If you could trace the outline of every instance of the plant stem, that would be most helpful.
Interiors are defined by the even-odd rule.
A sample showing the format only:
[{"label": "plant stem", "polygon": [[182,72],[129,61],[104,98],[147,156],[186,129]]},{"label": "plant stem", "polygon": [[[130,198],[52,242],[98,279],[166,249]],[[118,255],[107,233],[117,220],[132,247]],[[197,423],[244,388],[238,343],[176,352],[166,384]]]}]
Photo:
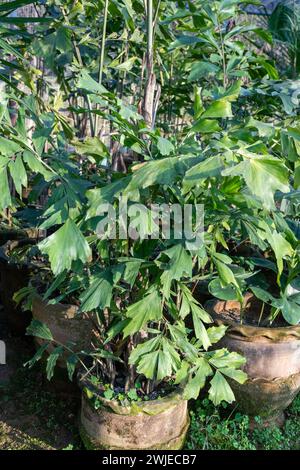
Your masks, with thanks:
[{"label": "plant stem", "polygon": [[153,66],[153,1],[151,0],[147,0],[147,60],[149,67],[149,72],[152,72]]},{"label": "plant stem", "polygon": [[226,58],[224,44],[224,40],[222,30],[222,26],[218,16],[217,15],[218,27],[220,36],[221,48],[221,53],[223,68],[223,87],[226,88],[228,82],[226,68],[227,68],[226,63]]},{"label": "plant stem", "polygon": [[[78,46],[74,33],[72,33],[71,39],[73,47],[75,52],[76,58],[81,68],[85,67],[84,66],[79,47]],[[93,137],[95,134],[94,127],[92,117],[91,111],[92,111],[90,100],[88,95],[86,94],[85,98],[86,98],[87,105],[89,113],[89,117],[91,134]],[[63,6],[61,7],[64,19],[66,23],[66,24],[70,26],[70,23],[66,12]]]},{"label": "plant stem", "polygon": [[158,0],[157,6],[155,11],[153,23],[153,31],[155,30],[158,20],[160,6],[161,4],[161,0]]},{"label": "plant stem", "polygon": [[[107,21],[108,15],[108,10],[109,0],[105,0],[104,11],[103,23],[102,38],[100,52],[99,68],[98,75],[98,82],[101,86],[102,83],[104,64],[105,51],[106,39]],[[99,117],[96,113],[95,118],[94,126],[95,132],[96,137],[98,133],[99,121]],[[100,105],[96,104],[96,109],[98,109]]]},{"label": "plant stem", "polygon": [[147,0],[146,16],[147,30],[147,44],[146,63],[147,77],[145,87],[142,111],[143,116],[146,123],[149,128],[153,128],[153,117],[154,99],[156,83],[156,78],[153,72],[153,0]]},{"label": "plant stem", "polygon": [[265,303],[263,302],[259,318],[258,323],[258,327],[260,324],[261,320],[264,310]]},{"label": "plant stem", "polygon": [[273,322],[276,318],[280,310],[280,308],[277,308],[274,312],[274,313],[271,318],[270,324],[274,323]]}]

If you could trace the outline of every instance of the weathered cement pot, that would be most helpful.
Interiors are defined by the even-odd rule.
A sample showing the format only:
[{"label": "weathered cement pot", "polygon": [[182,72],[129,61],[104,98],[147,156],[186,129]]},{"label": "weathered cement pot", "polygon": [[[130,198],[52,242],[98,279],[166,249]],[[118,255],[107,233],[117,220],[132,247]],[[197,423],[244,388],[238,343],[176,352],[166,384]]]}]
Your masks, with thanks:
[{"label": "weathered cement pot", "polygon": [[[17,306],[13,298],[14,294],[19,290],[27,286],[31,267],[25,263],[17,263],[11,259],[10,254],[13,249],[23,244],[27,243],[27,239],[22,241],[7,242],[5,245],[1,246],[0,261],[0,277],[1,299],[7,318],[8,323],[11,333],[15,335],[24,335],[27,327],[29,325],[31,318],[31,311],[22,311],[21,306]],[[32,239],[28,242],[33,243]]]},{"label": "weathered cement pot", "polygon": [[84,390],[82,394],[82,404],[80,418],[80,434],[86,448],[92,450],[99,450],[103,449],[114,450],[177,450],[182,448],[184,443],[189,424],[189,419],[187,407],[187,401],[183,400],[181,393],[175,392],[161,399],[145,402],[137,402],[132,406],[125,407],[120,405],[115,401],[108,400],[99,396],[103,406],[95,410],[88,399]]},{"label": "weathered cement pot", "polygon": [[23,266],[18,266],[14,264],[7,264],[0,261],[1,299],[7,317],[8,323],[11,333],[18,336],[25,334],[26,329],[30,322],[31,314],[29,311],[22,311],[21,307],[16,305],[13,299],[14,293],[27,285],[29,278],[29,272],[27,267]]},{"label": "weathered cement pot", "polygon": [[[241,354],[247,359],[243,370],[248,374],[248,380],[242,385],[234,381],[230,381],[233,391],[242,411],[252,416],[260,415],[264,419],[266,424],[276,423],[281,425],[284,420],[283,412],[289,405],[300,390],[300,326],[291,326],[275,328],[269,328],[243,325],[229,320],[223,316],[225,312],[240,309],[240,303],[233,301],[224,301],[217,300],[208,302],[206,306],[216,323],[228,326],[227,332],[218,345]],[[247,301],[251,300],[251,296],[247,296],[245,308],[249,307]]]},{"label": "weathered cement pot", "polygon": [[[95,320],[93,314],[87,313],[79,313],[79,309],[76,305],[63,304],[59,303],[55,304],[49,304],[40,297],[34,297],[32,304],[32,312],[33,318],[47,325],[51,332],[54,340],[53,344],[50,344],[47,350],[50,354],[55,347],[55,342],[65,345],[70,344],[73,351],[76,352],[83,350],[91,350],[91,342],[96,335]],[[36,343],[40,346],[44,345],[45,340],[36,337]],[[64,361],[59,361],[60,365],[64,365]],[[66,352],[65,358],[71,354]]]},{"label": "weathered cement pot", "polygon": [[[45,230],[40,230],[32,228],[23,230],[12,230],[8,229],[1,232],[2,241],[6,240],[6,244],[1,244],[0,251],[0,278],[1,300],[5,310],[11,333],[15,335],[24,335],[29,324],[32,316],[30,311],[23,311],[21,307],[17,305],[13,299],[15,293],[28,285],[30,273],[39,267],[31,263],[23,262],[18,262],[14,259],[13,254],[14,250],[20,248],[34,245],[46,235]],[[4,237],[12,237],[7,241]]]},{"label": "weathered cement pot", "polygon": [[0,244],[1,246],[10,241],[15,241],[20,240],[18,241],[29,239],[33,239],[38,241],[46,236],[46,231],[42,229],[30,228],[23,229],[15,228],[4,227],[0,227]]}]

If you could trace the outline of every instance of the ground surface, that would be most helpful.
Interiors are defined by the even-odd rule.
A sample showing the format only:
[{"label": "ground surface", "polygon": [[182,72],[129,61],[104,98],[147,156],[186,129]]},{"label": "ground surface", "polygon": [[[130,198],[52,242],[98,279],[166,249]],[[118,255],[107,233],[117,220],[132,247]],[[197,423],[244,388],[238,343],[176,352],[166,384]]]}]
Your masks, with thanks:
[{"label": "ground surface", "polygon": [[[77,420],[80,403],[79,391],[66,380],[57,379],[55,383],[49,383],[45,377],[43,364],[38,364],[32,369],[26,368],[22,365],[33,356],[35,352],[31,337],[13,337],[10,333],[6,323],[5,313],[0,305],[0,339],[5,341],[7,348],[7,365],[0,365],[0,450],[53,450],[57,449],[74,450],[83,448],[77,431]],[[300,395],[291,406],[286,413],[286,421],[283,429],[275,428],[250,430],[249,419],[238,412],[237,405],[233,407],[220,406],[216,408],[206,399],[191,403],[191,428],[185,445],[186,449],[235,450],[276,449],[281,450],[300,449]]]},{"label": "ground surface", "polygon": [[34,349],[31,338],[20,338],[12,337],[7,327],[3,309],[0,309],[0,339],[5,341],[7,350],[6,365],[0,365],[0,449],[11,450],[40,449],[48,450],[57,449],[79,449],[81,445],[76,428],[77,413],[79,405],[79,398],[75,395],[71,397],[62,390],[57,391],[45,378],[41,367],[37,366],[30,370],[22,365],[34,355]]}]

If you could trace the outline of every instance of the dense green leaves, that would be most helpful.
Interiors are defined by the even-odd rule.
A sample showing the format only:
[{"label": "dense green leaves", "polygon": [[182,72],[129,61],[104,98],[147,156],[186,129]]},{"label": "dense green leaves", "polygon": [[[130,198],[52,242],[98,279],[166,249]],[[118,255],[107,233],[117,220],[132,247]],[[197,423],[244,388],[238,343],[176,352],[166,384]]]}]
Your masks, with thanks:
[{"label": "dense green leaves", "polygon": [[31,323],[27,329],[27,334],[30,335],[49,341],[53,340],[52,334],[48,326],[41,322],[37,320],[32,320]]},{"label": "dense green leaves", "polygon": [[293,249],[289,242],[285,239],[283,235],[275,231],[273,232],[268,234],[268,239],[271,246],[274,252],[277,261],[278,271],[279,278],[283,270],[283,259],[287,257],[292,257],[293,253]]},{"label": "dense green leaves", "polygon": [[124,336],[132,335],[143,328],[147,322],[153,320],[159,321],[162,317],[162,300],[160,296],[158,291],[154,289],[153,291],[146,295],[139,301],[130,305],[127,310],[126,317],[130,319],[130,322],[125,326],[124,331]]},{"label": "dense green leaves", "polygon": [[211,343],[205,327],[201,319],[201,309],[200,312],[200,316],[199,314],[199,310],[196,305],[192,305],[192,315],[195,334],[196,338],[200,340],[203,347],[206,351],[211,345]]},{"label": "dense green leaves", "polygon": [[[176,383],[184,387],[186,397],[196,399],[208,380],[210,384],[209,397],[217,404],[224,400],[231,402],[235,398],[226,379],[243,383],[246,379],[243,357],[218,348],[218,342],[226,332],[226,326],[215,327],[201,300],[209,295],[225,300],[236,299],[242,304],[245,292],[250,290],[270,307],[271,317],[280,314],[292,325],[300,322],[300,304],[296,283],[299,260],[298,193],[300,144],[294,83],[271,82],[279,76],[271,59],[250,46],[255,35],[270,45],[270,35],[255,25],[246,25],[240,13],[238,0],[212,2],[196,0],[183,5],[168,1],[158,6],[151,42],[147,36],[144,5],[140,2],[109,2],[108,21],[103,21],[103,2],[56,2],[46,7],[46,14],[34,19],[7,14],[29,1],[15,0],[0,6],[3,33],[0,39],[2,90],[0,100],[0,208],[9,223],[22,206],[23,188],[30,187],[26,198],[39,209],[33,225],[51,230],[50,235],[31,250],[45,266],[41,279],[44,296],[54,302],[75,301],[84,312],[95,311],[101,335],[90,345],[89,360],[100,371],[103,382],[112,384],[121,370],[133,399],[138,395],[133,391],[138,379],[148,388],[147,381],[160,382],[176,376]],[[151,204],[162,204],[166,207],[205,204],[203,245],[193,252],[183,235],[179,240],[158,232],[164,223],[154,223],[150,213]],[[130,212],[126,220],[140,230],[140,238],[99,236],[99,225],[103,220],[102,203],[110,203],[111,213],[118,214],[120,195],[125,196],[131,211],[135,201],[144,205],[140,219]],[[58,345],[47,358],[47,375],[50,380],[59,359],[66,360],[68,375],[71,380],[79,360],[83,366],[88,352],[71,353]],[[51,332],[43,324],[33,323],[28,331],[48,342],[52,341]],[[43,72],[33,68],[33,55],[42,58]],[[154,44],[153,65],[145,54]],[[174,212],[170,222],[179,222]],[[16,28],[5,27],[5,23],[16,24]],[[34,361],[39,359],[45,349],[36,355]]]},{"label": "dense green leaves", "polygon": [[211,74],[216,73],[219,71],[219,67],[215,64],[209,62],[202,61],[193,63],[189,77],[188,77],[190,81],[193,81],[198,80],[204,76],[205,76],[211,73]]},{"label": "dense green leaves", "polygon": [[219,276],[220,281],[222,286],[225,287],[231,284],[235,286],[239,290],[239,286],[232,270],[227,264],[215,258],[214,260]]},{"label": "dense green leaves", "polygon": [[11,160],[9,164],[9,168],[10,174],[13,180],[17,192],[21,197],[22,193],[22,187],[27,187],[27,174],[21,156],[19,156],[21,155],[17,156],[15,160]]},{"label": "dense green leaves", "polygon": [[241,175],[244,179],[250,191],[259,198],[262,204],[268,209],[274,208],[274,195],[277,189],[283,192],[289,192],[288,177],[288,170],[282,163],[280,160],[266,156],[261,156],[249,153],[250,152],[241,152],[245,158],[243,161],[234,166],[223,171],[223,175]]},{"label": "dense green leaves", "polygon": [[164,271],[161,277],[163,295],[164,294],[168,299],[170,295],[171,285],[173,280],[179,280],[185,276],[190,278],[192,274],[192,260],[191,256],[180,243],[167,250],[162,253],[165,255],[171,260],[164,266]]},{"label": "dense green leaves", "polygon": [[201,118],[193,124],[192,129],[191,127],[191,132],[197,132],[202,133],[204,134],[217,132],[221,130],[221,129],[217,120],[207,119],[205,119]]},{"label": "dense green leaves", "polygon": [[7,169],[5,167],[0,169],[0,190],[1,194],[0,199],[0,206],[1,210],[5,209],[10,206],[12,202],[11,197],[8,181]]},{"label": "dense green leaves", "polygon": [[53,234],[40,243],[39,245],[41,252],[48,255],[52,270],[55,275],[57,275],[67,269],[68,270],[72,268],[72,261],[79,260],[83,263],[87,262],[91,255],[91,250],[86,240],[74,222],[69,218],[64,225]]},{"label": "dense green leaves", "polygon": [[217,368],[238,368],[242,366],[246,363],[246,359],[242,356],[239,354],[235,352],[230,352],[230,353],[225,349],[220,349],[213,354],[210,360],[210,364],[211,364]]},{"label": "dense green leaves", "polygon": [[110,306],[112,295],[112,291],[113,285],[111,271],[107,271],[96,275],[91,278],[90,286],[84,293],[80,298],[81,302],[81,311],[88,312],[98,308],[102,309]]},{"label": "dense green leaves", "polygon": [[86,155],[89,157],[94,157],[94,160],[91,161],[100,161],[109,156],[109,153],[107,148],[103,142],[97,137],[90,137],[88,138],[87,138],[83,141],[75,141],[74,144],[75,147],[77,152],[81,154]]},{"label": "dense green leaves", "polygon": [[221,99],[221,100],[214,101],[206,110],[202,115],[202,118],[229,118],[233,116],[232,114],[231,105],[230,101],[229,101],[225,99]]},{"label": "dense green leaves", "polygon": [[215,405],[220,404],[223,400],[231,404],[235,399],[233,392],[228,383],[221,373],[217,371],[214,376],[210,383],[209,397]]},{"label": "dense green leaves", "polygon": [[184,394],[187,399],[197,399],[199,395],[200,391],[204,386],[206,382],[207,377],[212,374],[212,369],[204,358],[197,359],[197,369],[195,374],[188,382],[184,390]]},{"label": "dense green leaves", "polygon": [[194,166],[186,172],[183,182],[183,188],[185,192],[189,191],[193,187],[201,184],[201,181],[205,179],[220,176],[221,172],[224,167],[224,164],[222,160],[218,155],[214,157],[208,158]]},{"label": "dense green leaves", "polygon": [[281,307],[283,316],[287,323],[293,325],[298,325],[300,322],[300,301],[299,296],[292,296],[288,297],[288,298],[284,296],[282,300],[282,302]]},{"label": "dense green leaves", "polygon": [[194,157],[168,157],[156,161],[146,162],[133,168],[134,171],[130,181],[126,189],[126,193],[139,189],[146,188],[155,184],[171,184],[185,172],[196,160]]},{"label": "dense green leaves", "polygon": [[107,91],[104,86],[103,86],[97,82],[84,70],[81,73],[79,78],[77,84],[78,87],[93,93],[102,94],[107,92]]},{"label": "dense green leaves", "polygon": [[162,155],[166,156],[170,154],[174,149],[174,147],[172,143],[167,139],[163,137],[159,137],[158,140],[157,145],[159,150]]},{"label": "dense green leaves", "polygon": [[0,24],[2,23],[7,24],[11,24],[18,25],[26,23],[49,23],[53,20],[52,19],[51,17],[13,17],[0,16]]},{"label": "dense green leaves", "polygon": [[172,375],[173,372],[176,371],[180,363],[180,358],[173,345],[169,341],[159,336],[155,338],[137,346],[137,347],[132,353],[130,357],[130,363],[137,365],[137,371],[150,379],[162,380]]},{"label": "dense green leaves", "polygon": [[49,355],[47,359],[47,363],[46,368],[47,379],[50,381],[52,378],[54,374],[54,370],[57,362],[59,358],[62,354],[64,350],[65,349],[61,346],[57,346]]}]

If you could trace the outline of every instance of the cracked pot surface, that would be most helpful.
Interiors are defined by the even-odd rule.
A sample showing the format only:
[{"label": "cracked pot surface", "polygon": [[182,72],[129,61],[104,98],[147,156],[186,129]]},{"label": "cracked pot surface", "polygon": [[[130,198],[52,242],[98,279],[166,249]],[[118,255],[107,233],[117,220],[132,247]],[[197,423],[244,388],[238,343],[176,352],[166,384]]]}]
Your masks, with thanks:
[{"label": "cracked pot surface", "polygon": [[[147,402],[147,409],[135,414],[120,414],[107,407],[101,407],[97,410],[93,409],[85,393],[83,393],[80,420],[80,434],[86,448],[91,449],[126,449],[145,450],[152,449],[177,450],[182,448],[189,425],[189,420],[187,406],[187,402],[177,395],[168,397],[151,402]],[[153,413],[151,413],[151,403],[153,403]],[[160,402],[158,411],[156,402]]]}]

